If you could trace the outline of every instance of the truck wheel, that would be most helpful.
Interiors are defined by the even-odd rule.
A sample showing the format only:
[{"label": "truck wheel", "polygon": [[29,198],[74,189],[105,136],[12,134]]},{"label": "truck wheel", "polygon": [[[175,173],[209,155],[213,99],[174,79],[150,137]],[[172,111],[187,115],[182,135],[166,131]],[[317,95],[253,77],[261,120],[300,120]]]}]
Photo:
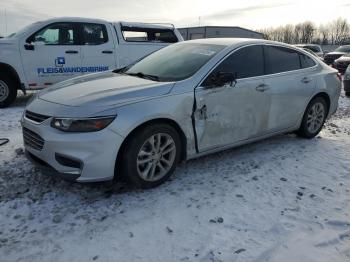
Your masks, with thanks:
[{"label": "truck wheel", "polygon": [[174,170],[180,158],[181,146],[180,138],[175,129],[168,125],[164,124],[157,124],[155,125],[149,126],[135,133],[125,148],[123,155],[123,175],[128,181],[130,183],[139,188],[151,188],[159,185],[168,179]]},{"label": "truck wheel", "polygon": [[15,81],[14,81],[10,78],[6,76],[0,76],[0,108],[4,108],[8,106],[12,103],[13,103],[17,96],[17,89]]}]

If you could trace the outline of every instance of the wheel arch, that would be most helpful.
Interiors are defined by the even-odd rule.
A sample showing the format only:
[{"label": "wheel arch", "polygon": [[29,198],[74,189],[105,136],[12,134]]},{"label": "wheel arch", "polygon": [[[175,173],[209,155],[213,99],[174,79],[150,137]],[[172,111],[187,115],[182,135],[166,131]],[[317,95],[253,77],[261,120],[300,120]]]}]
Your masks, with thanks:
[{"label": "wheel arch", "polygon": [[181,153],[180,160],[182,161],[186,160],[187,156],[187,139],[185,134],[183,130],[180,126],[175,120],[168,118],[156,118],[154,119],[148,120],[137,126],[128,133],[121,145],[118,151],[115,166],[115,170],[114,174],[116,179],[117,171],[117,167],[119,170],[122,165],[122,155],[128,142],[133,136],[137,132],[142,129],[148,126],[156,124],[166,124],[174,128],[178,133],[180,137],[181,145]]}]

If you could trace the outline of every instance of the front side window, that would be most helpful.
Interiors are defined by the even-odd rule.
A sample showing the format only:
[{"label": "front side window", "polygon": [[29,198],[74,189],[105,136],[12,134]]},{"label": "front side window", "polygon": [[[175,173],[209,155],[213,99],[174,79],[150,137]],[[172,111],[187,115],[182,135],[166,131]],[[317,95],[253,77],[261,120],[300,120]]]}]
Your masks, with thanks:
[{"label": "front side window", "polygon": [[72,45],[76,44],[77,40],[77,35],[76,30],[74,26],[74,24],[68,23],[57,23],[48,26],[42,29],[38,32],[31,36],[27,41],[28,42],[43,42],[47,45]]},{"label": "front side window", "polygon": [[179,81],[190,77],[194,74],[213,57],[220,51],[226,47],[223,45],[205,44],[182,42],[182,43],[171,45],[153,53],[132,66],[127,70],[124,73],[141,77],[149,76],[160,81]]},{"label": "front side window", "polygon": [[299,56],[299,52],[295,50],[283,47],[277,46],[266,46],[265,51],[266,49],[265,56],[266,54],[267,64],[267,74],[273,74],[277,73],[290,71],[297,70],[301,69],[301,64]]},{"label": "front side window", "polygon": [[236,51],[219,64],[203,83],[203,86],[209,87],[214,85],[213,81],[215,81],[215,76],[221,73],[232,73],[236,79],[239,79],[253,77],[264,75],[264,62],[263,47],[258,45],[251,46],[245,47]]},{"label": "front side window", "polygon": [[88,23],[90,24],[83,24],[82,28],[83,34],[83,44],[88,45],[99,45],[108,42],[108,36],[106,28],[106,26],[101,24],[94,24]]}]

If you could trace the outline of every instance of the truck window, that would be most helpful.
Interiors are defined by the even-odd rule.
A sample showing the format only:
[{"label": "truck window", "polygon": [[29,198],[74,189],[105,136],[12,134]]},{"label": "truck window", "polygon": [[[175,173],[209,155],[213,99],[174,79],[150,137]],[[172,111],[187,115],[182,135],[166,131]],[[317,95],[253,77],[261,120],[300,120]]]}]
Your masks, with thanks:
[{"label": "truck window", "polygon": [[126,27],[122,27],[121,29],[125,41],[130,42],[156,42],[173,43],[178,42],[178,40],[173,30],[169,29],[144,28]]},{"label": "truck window", "polygon": [[68,23],[56,23],[47,26],[42,29],[27,39],[28,44],[29,43],[36,42],[43,42],[47,45],[73,45],[77,44],[77,33],[74,24]]},{"label": "truck window", "polygon": [[99,45],[108,42],[108,36],[106,26],[101,24],[97,24],[87,23],[88,24],[83,24],[83,44],[88,45]]}]

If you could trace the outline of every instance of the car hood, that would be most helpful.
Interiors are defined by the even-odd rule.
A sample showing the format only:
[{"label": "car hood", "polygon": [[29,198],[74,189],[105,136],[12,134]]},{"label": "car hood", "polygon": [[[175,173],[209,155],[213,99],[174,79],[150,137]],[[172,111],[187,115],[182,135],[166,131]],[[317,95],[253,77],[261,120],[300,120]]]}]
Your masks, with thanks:
[{"label": "car hood", "polygon": [[0,45],[13,45],[16,41],[13,39],[4,38],[0,38]]},{"label": "car hood", "polygon": [[118,74],[111,72],[94,74],[93,74],[68,80],[55,85],[38,93],[38,98],[49,102],[67,106],[78,107],[108,107],[133,102],[163,95],[168,94],[175,83],[157,82],[132,76]]}]

